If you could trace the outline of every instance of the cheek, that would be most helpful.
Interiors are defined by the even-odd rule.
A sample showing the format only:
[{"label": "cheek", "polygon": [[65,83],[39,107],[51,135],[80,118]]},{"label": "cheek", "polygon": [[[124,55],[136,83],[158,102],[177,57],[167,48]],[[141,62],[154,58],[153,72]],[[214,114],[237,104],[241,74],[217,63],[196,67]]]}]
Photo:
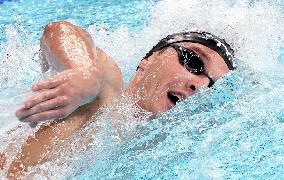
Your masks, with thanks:
[{"label": "cheek", "polygon": [[167,107],[167,103],[165,98],[164,97],[161,97],[153,99],[149,105],[149,111],[151,112],[156,116],[158,114],[163,113],[161,112],[166,112],[169,108]]},{"label": "cheek", "polygon": [[145,77],[144,81],[146,86],[148,90],[152,89],[156,89],[159,85],[163,84],[163,82],[168,81],[166,80],[170,78],[170,74],[169,72],[166,68],[165,65],[162,65],[158,66],[153,66],[153,67],[148,69],[145,73],[148,74]]},{"label": "cheek", "polygon": [[171,64],[165,65],[160,69],[161,70],[157,72],[157,80],[158,78],[160,82],[167,82],[174,81],[186,75],[187,71],[179,64],[173,63],[169,63]]},{"label": "cheek", "polygon": [[207,69],[208,74],[212,76],[215,81],[220,78],[227,74],[229,71],[228,67],[227,66],[223,60],[224,59],[221,59],[216,56],[215,55],[215,59],[211,58],[214,59],[210,62],[205,63],[205,69]]}]

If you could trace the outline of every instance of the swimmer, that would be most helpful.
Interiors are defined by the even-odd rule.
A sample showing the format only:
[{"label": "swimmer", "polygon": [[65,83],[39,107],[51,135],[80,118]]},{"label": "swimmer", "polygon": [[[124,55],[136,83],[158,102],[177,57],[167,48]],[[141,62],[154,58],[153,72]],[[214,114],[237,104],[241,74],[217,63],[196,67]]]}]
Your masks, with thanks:
[{"label": "swimmer", "polygon": [[152,114],[151,118],[155,118],[159,114],[170,109],[179,102],[196,93],[202,87],[210,87],[220,78],[235,68],[233,61],[233,51],[225,41],[209,33],[200,31],[189,31],[170,35],[158,42],[140,62],[136,72],[130,81],[128,87],[124,88],[122,74],[115,61],[102,50],[95,46],[90,35],[84,30],[68,22],[54,22],[46,26],[40,42],[43,59],[43,70],[46,71],[50,68],[59,72],[57,75],[41,81],[32,86],[32,90],[37,93],[25,101],[24,106],[17,111],[16,115],[20,121],[32,123],[53,119],[59,119],[48,125],[44,125],[36,132],[34,137],[29,137],[26,143],[22,145],[21,151],[10,164],[5,163],[5,153],[0,154],[0,168],[6,170],[10,179],[20,177],[20,172],[26,171],[28,167],[47,161],[49,153],[52,149],[77,131],[97,112],[99,108],[108,104],[117,96],[123,92],[127,92],[130,96],[138,98],[136,105]]}]

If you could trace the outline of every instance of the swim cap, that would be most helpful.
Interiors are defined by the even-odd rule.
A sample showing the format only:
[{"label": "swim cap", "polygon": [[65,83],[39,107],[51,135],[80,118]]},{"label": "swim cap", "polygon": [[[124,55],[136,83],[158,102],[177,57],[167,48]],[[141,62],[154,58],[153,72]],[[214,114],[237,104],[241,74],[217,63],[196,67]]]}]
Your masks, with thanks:
[{"label": "swim cap", "polygon": [[230,46],[225,40],[218,37],[210,33],[202,31],[192,31],[190,32],[185,32],[177,33],[170,35],[167,36],[167,37],[160,40],[157,45],[152,48],[146,55],[143,59],[147,58],[150,56],[155,52],[169,45],[174,43],[187,42],[198,43],[203,45],[217,52],[224,60],[230,70],[236,69],[234,59],[234,52],[232,48]]}]

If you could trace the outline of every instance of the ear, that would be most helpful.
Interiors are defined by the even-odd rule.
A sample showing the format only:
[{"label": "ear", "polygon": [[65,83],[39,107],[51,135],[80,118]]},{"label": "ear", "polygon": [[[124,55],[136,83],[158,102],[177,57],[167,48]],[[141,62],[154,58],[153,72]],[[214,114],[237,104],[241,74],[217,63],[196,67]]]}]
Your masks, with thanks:
[{"label": "ear", "polygon": [[142,71],[144,71],[146,68],[148,64],[149,63],[147,59],[144,59],[140,61],[139,65],[139,69]]}]

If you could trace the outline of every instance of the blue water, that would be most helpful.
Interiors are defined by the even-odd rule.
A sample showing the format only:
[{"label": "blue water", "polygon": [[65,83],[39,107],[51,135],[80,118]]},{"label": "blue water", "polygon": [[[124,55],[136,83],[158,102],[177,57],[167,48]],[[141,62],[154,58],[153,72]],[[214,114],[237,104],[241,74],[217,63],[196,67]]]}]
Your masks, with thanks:
[{"label": "blue water", "polygon": [[[283,179],[284,167],[283,161],[284,155],[284,131],[283,127],[284,117],[284,104],[279,95],[284,93],[283,78],[275,79],[271,86],[276,88],[264,87],[258,79],[262,76],[258,74],[250,74],[251,78],[247,79],[244,71],[236,71],[217,84],[218,88],[209,93],[205,90],[203,94],[197,95],[185,102],[181,103],[174,109],[144,126],[137,129],[138,134],[117,148],[115,153],[103,155],[95,160],[90,168],[86,170],[79,169],[66,178],[73,179],[148,179]],[[81,164],[84,159],[76,163],[82,168]],[[105,148],[107,148],[110,142],[106,142]],[[261,77],[265,79],[270,77]]]},{"label": "blue water", "polygon": [[[216,83],[213,89],[203,88],[201,92],[188,99],[184,102],[180,102],[176,107],[153,120],[135,127],[135,133],[118,142],[117,135],[109,125],[106,117],[104,127],[96,133],[89,131],[101,143],[92,145],[88,151],[71,158],[72,163],[68,165],[68,173],[64,174],[65,166],[60,170],[62,176],[52,174],[63,179],[203,179],[284,179],[284,125],[284,85],[283,70],[277,71],[277,66],[283,67],[284,51],[278,49],[276,53],[268,56],[277,63],[269,66],[267,61],[259,59],[261,65],[268,68],[264,69],[257,69],[259,65],[249,66],[240,64],[238,69]],[[156,3],[164,3],[155,1],[112,0],[91,2],[86,0],[78,2],[76,1],[48,1],[44,4],[36,1],[16,1],[0,3],[1,45],[10,40],[4,35],[8,25],[14,25],[18,31],[26,31],[24,35],[29,37],[33,34],[33,43],[37,44],[44,25],[50,21],[61,20],[69,20],[85,28],[95,25],[106,30],[107,37],[113,37],[113,44],[124,45],[125,46],[129,43],[136,45],[133,50],[141,50],[140,46],[151,46],[147,41],[146,36],[151,36],[144,28],[153,30],[153,34],[159,34],[160,27],[155,27],[151,22],[159,22],[155,14],[159,17],[171,12],[171,8],[176,5],[176,1],[168,0],[162,8],[166,12],[149,12],[154,8]],[[18,79],[0,80],[12,84],[15,88],[31,85],[33,78],[39,74],[28,74],[24,84]],[[114,46],[101,40],[100,44],[109,50]],[[136,43],[135,32],[145,35]],[[173,21],[169,26],[179,26],[182,21]],[[143,49],[139,53],[131,56],[136,58],[142,55]],[[244,27],[247,33],[254,26]],[[21,46],[22,50],[30,49],[26,46]],[[259,58],[263,56],[257,55],[249,57]],[[5,96],[0,94],[1,100],[5,100]],[[273,4],[282,5],[280,0]],[[283,25],[278,32],[284,32]],[[263,50],[261,44],[257,44],[259,49]],[[246,52],[259,52],[247,49]],[[200,3],[210,3],[209,1],[200,1]],[[137,60],[130,65],[136,66]],[[52,170],[52,164],[46,168]],[[2,82],[3,90],[7,87]],[[267,29],[268,34],[274,34]],[[15,92],[8,95],[13,97]],[[10,46],[16,50],[18,47]],[[256,1],[251,1],[253,6]],[[169,16],[175,17],[176,13]],[[166,21],[162,17],[160,21]],[[127,47],[130,53],[132,49]],[[27,59],[27,63],[33,64]],[[123,54],[124,50],[118,52]],[[119,59],[124,58],[118,55]],[[278,15],[283,18],[283,14]],[[199,15],[196,19],[201,19]],[[129,64],[126,60],[124,64]],[[101,35],[99,30],[97,34]],[[273,66],[276,70],[272,70]]]},{"label": "blue water", "polygon": [[4,34],[5,26],[11,24],[20,24],[22,27],[30,32],[36,33],[38,38],[41,35],[43,27],[48,23],[61,20],[70,21],[84,28],[94,24],[100,25],[100,24],[111,30],[124,25],[130,29],[133,29],[146,23],[147,16],[154,3],[152,0],[148,1],[132,0],[116,0],[118,1],[110,0],[111,1],[98,0],[94,1],[86,0],[75,1],[71,0],[66,1],[64,0],[49,0],[41,3],[35,0],[27,1],[19,1],[15,0],[13,1],[0,1],[0,19],[1,23],[0,26],[1,34],[0,39],[1,43],[5,37]]}]

